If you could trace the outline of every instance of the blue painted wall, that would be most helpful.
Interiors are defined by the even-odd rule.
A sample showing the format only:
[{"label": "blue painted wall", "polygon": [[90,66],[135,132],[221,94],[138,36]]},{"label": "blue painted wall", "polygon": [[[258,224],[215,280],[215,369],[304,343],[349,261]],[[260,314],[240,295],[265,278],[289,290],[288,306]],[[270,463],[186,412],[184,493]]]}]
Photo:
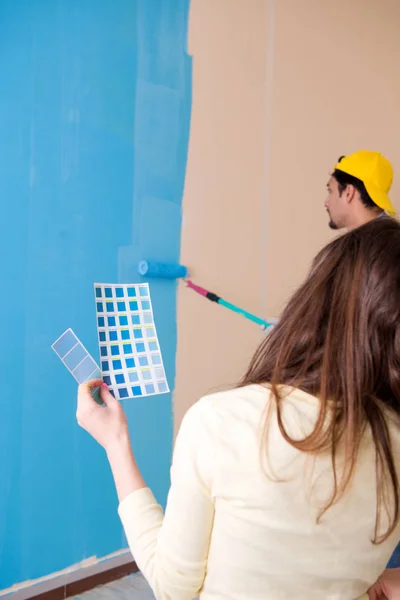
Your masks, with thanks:
[{"label": "blue painted wall", "polygon": [[[98,355],[94,313],[93,282],[138,281],[134,266],[141,257],[178,261],[179,255],[182,199],[188,144],[191,101],[191,65],[186,46],[189,0],[1,0],[0,9],[0,193],[1,218],[0,371],[2,379],[0,433],[0,589],[62,569],[87,557],[106,555],[126,546],[116,511],[116,497],[104,452],[75,424],[75,383],[49,346],[67,327],[72,327],[97,359]],[[172,437],[171,397],[167,395],[125,403],[132,430],[134,448],[148,482],[163,504],[168,490]],[[169,381],[173,387],[176,343],[176,284],[160,282],[151,285],[155,314]]]}]

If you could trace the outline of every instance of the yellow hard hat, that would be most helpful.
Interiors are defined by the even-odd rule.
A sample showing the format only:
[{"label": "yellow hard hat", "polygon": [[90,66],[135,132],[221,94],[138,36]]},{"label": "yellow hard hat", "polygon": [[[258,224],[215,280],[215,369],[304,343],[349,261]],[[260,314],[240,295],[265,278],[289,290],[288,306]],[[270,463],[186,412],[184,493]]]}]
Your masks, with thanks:
[{"label": "yellow hard hat", "polygon": [[340,162],[336,163],[334,168],[357,178],[362,181],[370,197],[377,206],[392,215],[396,212],[388,196],[393,180],[393,171],[391,163],[379,152],[365,150],[361,150],[342,158]]}]

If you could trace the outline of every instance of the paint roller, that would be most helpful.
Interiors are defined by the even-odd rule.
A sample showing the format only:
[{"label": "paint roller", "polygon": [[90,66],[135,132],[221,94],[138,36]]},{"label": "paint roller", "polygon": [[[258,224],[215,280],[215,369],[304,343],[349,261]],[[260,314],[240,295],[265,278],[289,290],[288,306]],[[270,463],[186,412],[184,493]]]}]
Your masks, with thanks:
[{"label": "paint roller", "polygon": [[138,271],[140,275],[145,277],[152,278],[156,278],[173,279],[184,278],[188,276],[188,271],[186,267],[178,264],[168,263],[158,263],[158,262],[142,260],[138,264]]},{"label": "paint roller", "polygon": [[171,263],[160,263],[153,261],[142,260],[138,264],[138,271],[141,276],[149,278],[180,279],[185,279],[186,285],[195,292],[211,301],[216,303],[236,313],[241,315],[262,327],[264,330],[275,325],[276,319],[267,321],[258,317],[223,299],[216,294],[197,285],[188,279],[188,268],[182,265]]}]

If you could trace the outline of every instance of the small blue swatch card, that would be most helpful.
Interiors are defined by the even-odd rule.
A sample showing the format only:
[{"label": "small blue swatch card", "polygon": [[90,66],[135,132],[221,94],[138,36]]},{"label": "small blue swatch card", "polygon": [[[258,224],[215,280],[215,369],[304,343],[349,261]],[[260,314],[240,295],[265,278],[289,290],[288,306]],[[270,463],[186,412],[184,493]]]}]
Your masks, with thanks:
[{"label": "small blue swatch card", "polygon": [[52,344],[52,348],[79,384],[85,383],[87,381],[93,379],[101,378],[101,373],[100,369],[94,360],[72,330],[68,329]]}]

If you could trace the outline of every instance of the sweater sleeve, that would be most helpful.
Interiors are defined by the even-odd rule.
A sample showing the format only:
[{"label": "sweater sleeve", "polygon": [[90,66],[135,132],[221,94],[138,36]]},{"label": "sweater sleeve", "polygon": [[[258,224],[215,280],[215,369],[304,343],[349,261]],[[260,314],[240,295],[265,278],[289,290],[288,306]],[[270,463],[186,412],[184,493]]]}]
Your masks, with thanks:
[{"label": "sweater sleeve", "polygon": [[214,503],[211,493],[215,455],[215,424],[209,403],[204,399],[191,407],[184,418],[176,441],[171,471],[171,483],[165,515],[148,488],[134,492],[122,501],[119,507],[119,513],[130,548],[138,566],[150,584],[157,600],[191,600],[200,592],[204,581],[214,516]]}]

